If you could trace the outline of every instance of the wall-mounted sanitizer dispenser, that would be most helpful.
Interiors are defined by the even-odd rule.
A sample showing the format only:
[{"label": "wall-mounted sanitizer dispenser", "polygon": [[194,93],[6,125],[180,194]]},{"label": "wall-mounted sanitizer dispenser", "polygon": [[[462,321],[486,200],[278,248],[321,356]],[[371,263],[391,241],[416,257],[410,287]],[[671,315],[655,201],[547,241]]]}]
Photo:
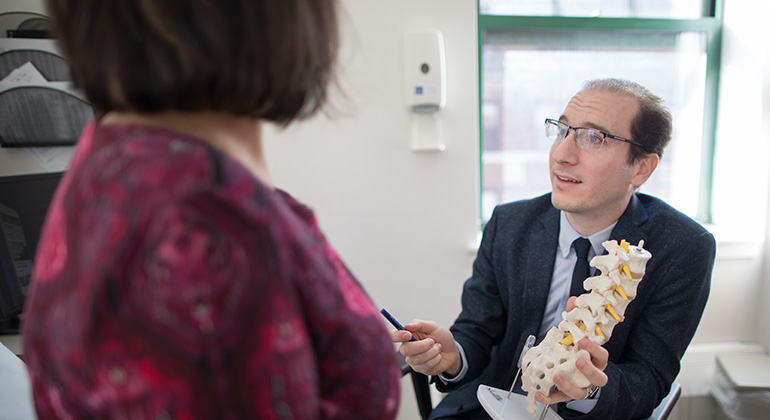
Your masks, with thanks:
[{"label": "wall-mounted sanitizer dispenser", "polygon": [[445,102],[445,62],[443,37],[440,31],[436,30],[407,31],[404,38],[404,76],[406,84],[407,103],[410,109],[415,112],[430,113],[443,109]]},{"label": "wall-mounted sanitizer dispenser", "polygon": [[427,151],[444,150],[439,113],[444,107],[446,100],[446,83],[444,45],[442,33],[433,29],[408,31],[404,34],[403,45],[404,89],[407,108],[412,112],[411,122],[412,130],[412,150],[419,151]]}]

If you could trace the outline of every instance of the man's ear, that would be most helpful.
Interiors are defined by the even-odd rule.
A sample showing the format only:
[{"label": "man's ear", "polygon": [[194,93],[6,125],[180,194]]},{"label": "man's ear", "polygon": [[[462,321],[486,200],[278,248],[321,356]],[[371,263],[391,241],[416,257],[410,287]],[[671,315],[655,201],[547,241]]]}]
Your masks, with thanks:
[{"label": "man's ear", "polygon": [[637,188],[644,184],[656,169],[659,161],[659,156],[654,153],[648,153],[633,164],[637,168],[635,176],[631,180],[632,185]]}]

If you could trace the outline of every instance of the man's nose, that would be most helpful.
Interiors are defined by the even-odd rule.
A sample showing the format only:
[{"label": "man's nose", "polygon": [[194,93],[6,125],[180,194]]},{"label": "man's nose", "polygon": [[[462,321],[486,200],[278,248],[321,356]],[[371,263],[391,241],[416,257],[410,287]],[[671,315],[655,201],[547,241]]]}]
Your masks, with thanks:
[{"label": "man's nose", "polygon": [[552,156],[558,161],[570,161],[575,159],[580,148],[577,141],[574,130],[570,128],[567,132],[565,138],[560,142],[555,142],[551,151]]}]

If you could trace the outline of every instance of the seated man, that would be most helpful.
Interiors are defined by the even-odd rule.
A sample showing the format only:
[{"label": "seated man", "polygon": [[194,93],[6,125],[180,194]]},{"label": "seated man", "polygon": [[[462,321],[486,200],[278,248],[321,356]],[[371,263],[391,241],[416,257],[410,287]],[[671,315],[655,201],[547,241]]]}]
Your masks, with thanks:
[{"label": "seated man", "polygon": [[[627,307],[624,321],[616,326],[609,341],[601,347],[584,338],[579,344],[591,354],[591,363],[577,362],[577,368],[592,382],[590,387],[580,388],[558,375],[553,379],[559,390],[546,397],[538,393],[537,400],[553,406],[563,418],[600,419],[642,419],[648,417],[666,394],[679,371],[681,359],[697,328],[708,296],[715,255],[715,239],[703,227],[657,198],[636,192],[652,174],[671,135],[672,119],[662,100],[637,83],[614,79],[591,81],[573,97],[558,120],[546,120],[546,132],[552,143],[549,161],[552,192],[537,198],[497,206],[487,226],[470,277],[463,287],[462,312],[449,330],[430,321],[415,320],[405,326],[407,331],[392,330],[391,335],[414,370],[433,376],[439,390],[448,394],[431,414],[432,419],[461,419],[488,418],[475,395],[479,383],[503,389],[512,387],[520,352],[530,333],[541,341],[550,328],[558,324],[569,299],[572,268],[577,258],[571,243],[582,236],[590,241],[588,260],[603,252],[602,241],[624,239],[635,245],[642,239],[652,256],[635,300]],[[412,335],[420,340],[408,343]]]}]

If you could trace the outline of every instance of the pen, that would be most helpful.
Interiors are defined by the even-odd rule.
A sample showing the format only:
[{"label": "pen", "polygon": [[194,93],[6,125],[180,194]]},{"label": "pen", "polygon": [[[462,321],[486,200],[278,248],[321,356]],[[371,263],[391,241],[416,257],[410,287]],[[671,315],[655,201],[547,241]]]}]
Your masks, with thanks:
[{"label": "pen", "polygon": [[[401,330],[405,330],[405,328],[384,308],[380,310],[380,312],[396,329]],[[417,341],[417,340],[413,335],[412,338],[408,341]]]}]

